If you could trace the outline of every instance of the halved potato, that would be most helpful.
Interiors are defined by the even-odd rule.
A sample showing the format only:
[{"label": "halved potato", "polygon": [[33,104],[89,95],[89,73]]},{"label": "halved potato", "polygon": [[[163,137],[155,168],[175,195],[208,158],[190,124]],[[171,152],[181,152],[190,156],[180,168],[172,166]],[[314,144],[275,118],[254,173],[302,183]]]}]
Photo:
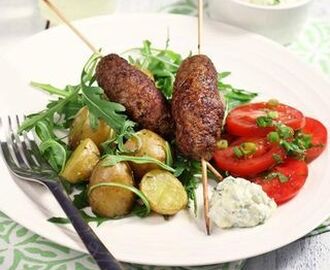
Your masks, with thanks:
[{"label": "halved potato", "polygon": [[68,182],[73,183],[77,183],[83,181],[87,181],[100,158],[100,153],[98,148],[95,144],[91,139],[87,138],[81,142],[71,155],[65,166],[63,171],[59,175],[68,181]]},{"label": "halved potato", "polygon": [[79,145],[80,141],[84,139],[89,138],[100,148],[100,144],[111,138],[113,134],[113,130],[108,126],[104,120],[98,120],[98,124],[96,129],[94,129],[90,126],[89,111],[86,105],[78,112],[70,128],[69,135],[69,144],[72,149],[75,149]]},{"label": "halved potato", "polygon": [[186,207],[188,202],[188,197],[186,192],[182,184],[175,176],[168,172],[163,170],[156,169],[149,172],[142,178],[140,185],[140,189],[144,194],[147,198],[153,211],[163,215],[174,215],[182,209]]},{"label": "halved potato", "polygon": [[[139,157],[148,156],[156,159],[162,162],[166,162],[166,141],[161,137],[157,134],[147,129],[143,129],[135,133],[135,135],[130,138],[125,144],[125,148],[128,150],[128,154],[134,156]],[[137,164],[130,161],[130,165],[137,179],[141,179],[146,173],[154,169],[159,169],[158,165],[150,163],[142,164]]]},{"label": "halved potato", "polygon": [[[134,193],[126,189],[118,187],[99,186],[90,191],[89,196],[89,202],[93,212],[99,215],[112,218],[125,215],[129,213],[134,203],[135,197]],[[109,167],[102,166],[102,161],[100,161],[94,170],[90,179],[89,188],[90,188],[97,184],[102,183],[110,183],[110,182],[123,184],[127,185],[134,186],[134,179],[131,170],[129,166],[126,162],[120,162],[112,166],[107,166]]]}]

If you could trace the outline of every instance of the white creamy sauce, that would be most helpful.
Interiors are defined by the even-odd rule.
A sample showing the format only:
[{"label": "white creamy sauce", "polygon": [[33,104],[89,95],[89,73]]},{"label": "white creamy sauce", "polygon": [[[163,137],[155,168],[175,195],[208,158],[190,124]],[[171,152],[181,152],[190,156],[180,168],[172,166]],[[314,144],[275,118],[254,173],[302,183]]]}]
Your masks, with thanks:
[{"label": "white creamy sauce", "polygon": [[242,178],[236,178],[229,176],[219,183],[215,189],[211,198],[209,214],[210,219],[221,228],[244,227],[253,227],[266,221],[273,213],[277,206],[273,199],[270,199],[260,186]]},{"label": "white creamy sauce", "polygon": [[246,2],[253,4],[260,5],[289,5],[294,3],[297,2],[302,1],[300,0],[240,0]]}]

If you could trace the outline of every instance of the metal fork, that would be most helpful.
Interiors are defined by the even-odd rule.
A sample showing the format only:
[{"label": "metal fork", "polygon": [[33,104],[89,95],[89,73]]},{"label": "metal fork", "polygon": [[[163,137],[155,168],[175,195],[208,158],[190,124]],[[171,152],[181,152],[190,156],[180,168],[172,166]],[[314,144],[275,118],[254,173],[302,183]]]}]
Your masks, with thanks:
[{"label": "metal fork", "polygon": [[101,270],[116,270],[123,269],[119,262],[113,256],[83,219],[78,209],[73,205],[71,200],[65,191],[61,181],[57,174],[56,174],[42,157],[37,144],[28,134],[18,135],[14,128],[20,126],[20,118],[16,115],[14,119],[8,115],[7,129],[0,117],[0,130],[2,134],[0,138],[1,147],[3,156],[11,172],[19,178],[25,180],[37,182],[48,187],[62,208],[89,252],[93,257]]}]

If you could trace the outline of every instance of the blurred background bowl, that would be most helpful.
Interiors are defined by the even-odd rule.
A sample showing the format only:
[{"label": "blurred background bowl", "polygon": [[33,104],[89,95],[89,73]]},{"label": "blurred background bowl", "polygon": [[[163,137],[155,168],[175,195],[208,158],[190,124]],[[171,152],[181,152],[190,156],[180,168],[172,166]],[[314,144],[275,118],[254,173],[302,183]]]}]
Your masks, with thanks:
[{"label": "blurred background bowl", "polygon": [[210,16],[214,19],[263,35],[285,45],[291,43],[297,36],[300,32],[308,17],[309,8],[314,0],[297,0],[289,4],[270,5],[252,4],[247,1],[239,0],[209,0],[209,8]]}]

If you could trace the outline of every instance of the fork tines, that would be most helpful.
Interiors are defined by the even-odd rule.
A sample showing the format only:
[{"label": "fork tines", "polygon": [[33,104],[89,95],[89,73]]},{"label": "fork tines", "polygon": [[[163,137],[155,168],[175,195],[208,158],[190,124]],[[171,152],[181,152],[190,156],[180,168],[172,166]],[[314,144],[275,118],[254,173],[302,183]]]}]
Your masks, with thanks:
[{"label": "fork tines", "polygon": [[45,165],[36,142],[32,139],[30,139],[31,133],[22,132],[22,134],[18,134],[18,130],[21,122],[20,117],[17,115],[13,117],[7,116],[7,121],[3,120],[6,118],[0,118],[0,140],[2,152],[5,160],[11,170],[16,174],[26,172],[31,169],[40,168],[40,166]]}]

